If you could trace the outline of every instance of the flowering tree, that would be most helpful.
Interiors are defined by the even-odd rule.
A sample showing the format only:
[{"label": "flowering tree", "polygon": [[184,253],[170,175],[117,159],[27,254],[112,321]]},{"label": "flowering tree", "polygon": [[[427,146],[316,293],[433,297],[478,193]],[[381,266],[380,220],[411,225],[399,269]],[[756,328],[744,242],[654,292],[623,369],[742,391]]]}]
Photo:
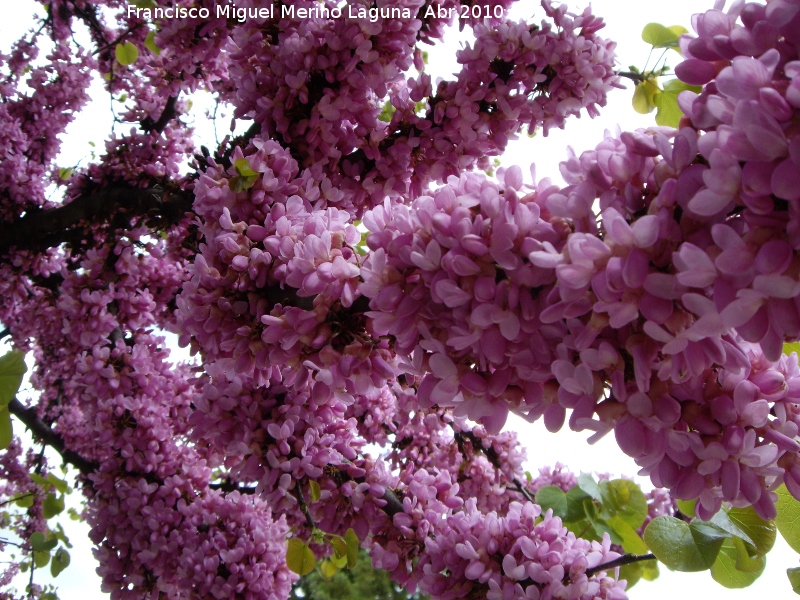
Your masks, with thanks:
[{"label": "flowering tree", "polygon": [[[727,587],[745,586],[759,576],[777,529],[800,551],[800,369],[788,343],[800,337],[800,2],[792,0],[720,6],[694,18],[695,35],[653,25],[644,33],[654,46],[680,50],[677,79],[658,87],[661,70],[619,73],[600,18],[543,0],[540,23],[513,22],[505,16],[510,1],[403,0],[293,3],[193,1],[50,0],[42,24],[1,57],[0,152],[0,322],[16,350],[0,360],[0,503],[16,556],[1,579],[48,564],[55,575],[70,562],[65,537],[56,523],[68,484],[37,446],[49,446],[76,470],[104,589],[115,599],[206,598],[286,599],[296,578],[317,568],[324,577],[354,565],[360,546],[398,583],[436,598],[621,600],[637,578],[657,576],[656,559],[676,570],[706,570]],[[660,126],[612,137],[562,165],[566,188],[545,179],[526,183],[518,166],[484,175],[517,132],[557,128],[584,109],[594,116],[622,74],[636,80],[636,109],[657,109]],[[646,495],[629,480],[576,476],[559,467],[526,477],[518,439],[502,430],[510,411],[548,426],[612,435],[658,488]],[[96,72],[126,108],[117,118],[131,126],[83,169],[58,168],[59,135],[87,102],[87,87]],[[192,91],[208,90],[253,126],[212,149],[196,148],[182,116]],[[436,85],[425,71],[425,44],[435,44],[453,23],[473,29],[474,42],[457,53],[461,71]],[[188,364],[171,363],[163,332],[172,332],[197,358]],[[35,397],[17,397],[27,351],[33,355]],[[27,449],[11,429],[27,428],[38,445]],[[72,37],[77,28],[89,31],[93,47],[80,47]],[[53,598],[31,580],[28,597]]]}]

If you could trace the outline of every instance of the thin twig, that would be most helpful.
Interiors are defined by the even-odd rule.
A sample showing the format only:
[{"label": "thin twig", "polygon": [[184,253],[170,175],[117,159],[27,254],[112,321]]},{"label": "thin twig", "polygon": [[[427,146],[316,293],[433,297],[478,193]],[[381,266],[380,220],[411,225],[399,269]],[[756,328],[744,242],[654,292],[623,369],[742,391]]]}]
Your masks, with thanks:
[{"label": "thin twig", "polygon": [[301,510],[305,516],[307,524],[312,531],[317,528],[306,503],[299,484],[294,485],[294,492]]},{"label": "thin twig", "polygon": [[585,571],[585,576],[590,577],[599,572],[608,570],[625,565],[648,560],[653,560],[657,557],[651,553],[641,555],[633,554],[632,553],[623,555],[614,560],[596,566]]},{"label": "thin twig", "polygon": [[[462,432],[454,431],[454,435],[457,441],[460,438],[465,439],[470,442],[474,450],[479,450],[484,454],[495,469],[502,473],[502,470],[499,457],[492,447],[485,448],[480,439],[471,432]],[[529,492],[515,476],[512,481],[517,491],[521,493],[526,500],[533,503],[534,499]]]},{"label": "thin twig", "polygon": [[0,503],[0,507],[1,507],[21,499],[34,495],[31,491],[20,496],[1,502]]}]

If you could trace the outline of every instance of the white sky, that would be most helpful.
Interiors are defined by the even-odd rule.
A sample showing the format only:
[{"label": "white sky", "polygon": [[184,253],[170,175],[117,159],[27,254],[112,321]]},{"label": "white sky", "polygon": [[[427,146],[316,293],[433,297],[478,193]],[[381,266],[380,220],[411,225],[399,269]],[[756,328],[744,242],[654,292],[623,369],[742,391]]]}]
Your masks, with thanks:
[{"label": "white sky", "polygon": [[[580,120],[569,122],[565,131],[552,131],[547,139],[540,136],[530,139],[523,134],[521,140],[512,143],[502,160],[504,167],[519,163],[527,174],[530,162],[537,162],[537,178],[548,177],[559,180],[558,163],[566,157],[565,147],[571,146],[578,152],[592,148],[601,140],[605,129],[613,131],[619,123],[626,130],[654,125],[654,115],[639,115],[631,109],[632,90],[620,90],[611,94],[608,105],[597,119],[589,119],[585,114]],[[798,566],[798,557],[779,536],[775,549],[769,554],[766,571],[753,585],[742,590],[726,590],[712,580],[709,573],[672,573],[661,565],[661,576],[654,582],[641,582],[629,592],[631,600],[705,600],[713,596],[722,600],[738,600],[751,599],[759,595],[771,598],[790,598],[794,596],[785,574],[786,569]],[[591,447],[584,442],[589,433],[575,434],[566,428],[557,434],[551,434],[538,424],[530,425],[519,419],[511,419],[507,428],[517,430],[528,451],[530,472],[536,473],[539,467],[560,461],[576,472],[604,472],[633,475],[637,469],[632,460],[621,453],[610,435]],[[667,25],[682,25],[691,30],[690,21],[691,13],[711,7],[712,1],[678,0],[650,3],[639,0],[595,0],[592,4],[595,14],[605,17],[607,25],[602,34],[618,42],[617,51],[621,68],[633,64],[642,68],[650,47],[639,39],[641,30],[649,21]],[[85,528],[71,522],[65,517],[62,521],[74,546],[71,566],[55,580],[61,600],[92,600],[107,599],[108,595],[102,594]],[[90,140],[100,148],[110,129],[109,99],[98,86],[94,96],[101,99],[82,114],[69,128],[60,166],[71,166],[88,158]],[[5,0],[0,21],[0,48],[7,50],[9,45],[28,25],[30,17],[36,11],[41,14],[42,8],[31,0]],[[430,71],[445,75],[456,69],[453,47],[459,42],[453,41],[443,50],[430,49]],[[523,0],[520,4],[533,11],[536,21],[541,20],[541,10],[536,2]],[[36,582],[50,582],[48,568],[36,572]],[[670,51],[670,64],[674,65],[678,56]],[[569,7],[583,7],[587,2],[576,2]],[[638,479],[644,487],[649,487],[649,480]],[[524,11],[517,6],[516,13],[524,17]],[[200,98],[195,105],[203,105]]]}]

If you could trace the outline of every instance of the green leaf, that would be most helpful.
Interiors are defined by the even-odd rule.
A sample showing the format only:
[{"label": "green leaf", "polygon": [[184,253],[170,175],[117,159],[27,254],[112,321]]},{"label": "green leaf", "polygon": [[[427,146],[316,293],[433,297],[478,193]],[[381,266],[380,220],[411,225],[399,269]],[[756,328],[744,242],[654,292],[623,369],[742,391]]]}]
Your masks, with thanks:
[{"label": "green leaf", "polygon": [[29,541],[32,549],[36,551],[37,550],[43,550],[46,541],[45,537],[43,533],[38,531],[31,534]]},{"label": "green leaf", "polygon": [[35,483],[41,486],[43,489],[48,490],[52,487],[52,484],[45,478],[41,476],[36,473],[30,473],[29,478]]},{"label": "green leaf", "polygon": [[677,502],[678,508],[682,514],[688,517],[693,518],[696,516],[695,511],[695,507],[698,499],[696,499],[689,501],[679,500],[678,498]]},{"label": "green leaf", "polygon": [[118,62],[123,66],[127,66],[135,63],[139,55],[139,51],[136,45],[129,41],[117,44],[115,50],[115,56]]},{"label": "green leaf", "polygon": [[602,499],[598,484],[592,476],[587,474],[581,474],[577,479],[578,487],[594,500],[601,501]]},{"label": "green leaf", "polygon": [[563,520],[566,522],[574,522],[584,520],[586,517],[585,501],[592,501],[591,497],[577,485],[566,492],[567,508],[567,513]]},{"label": "green leaf", "polygon": [[47,551],[33,551],[33,561],[36,568],[41,568],[47,565],[50,560],[50,554],[49,550]]},{"label": "green leaf", "polygon": [[245,177],[255,176],[259,175],[253,169],[248,159],[244,158],[239,158],[234,161],[234,169],[238,175]]},{"label": "green leaf", "polygon": [[56,495],[50,492],[45,498],[42,505],[43,516],[48,519],[61,513],[65,508],[64,496],[56,497]]},{"label": "green leaf", "polygon": [[642,554],[646,554],[650,551],[647,546],[634,528],[619,515],[616,515],[605,520],[622,541],[622,545],[626,553]]},{"label": "green leaf", "polygon": [[15,502],[18,506],[24,508],[28,508],[32,506],[34,502],[34,494],[28,494],[18,498]]},{"label": "green leaf", "polygon": [[73,170],[72,168],[60,168],[58,172],[58,176],[60,180],[65,181],[69,180],[72,176]]},{"label": "green leaf", "polygon": [[548,485],[541,488],[535,493],[535,502],[541,506],[543,512],[552,509],[553,515],[563,519],[568,514],[568,504],[566,494],[557,486]]},{"label": "green leaf", "polygon": [[784,485],[777,489],[778,499],[776,505],[777,511],[777,515],[774,521],[778,530],[791,548],[800,554],[800,504],[788,491]]},{"label": "green leaf", "polygon": [[348,549],[347,544],[344,539],[338,536],[333,536],[331,540],[332,545],[334,550],[334,555],[336,558],[347,557],[347,553]]},{"label": "green leaf", "polygon": [[649,560],[639,563],[643,565],[643,570],[642,577],[647,581],[653,581],[658,578],[659,574],[660,574],[657,560]]},{"label": "green leaf", "polygon": [[683,114],[678,104],[678,95],[684,91],[691,91],[698,92],[702,89],[697,86],[691,86],[677,79],[673,79],[666,82],[661,93],[656,96],[654,100],[656,106],[658,110],[656,116],[656,124],[663,126],[677,127]]},{"label": "green leaf", "polygon": [[347,564],[348,568],[352,568],[356,565],[360,546],[360,542],[356,534],[352,528],[349,527],[344,537],[347,547]]},{"label": "green leaf", "polygon": [[7,448],[10,444],[13,438],[13,429],[10,412],[6,406],[0,408],[0,450]]},{"label": "green leaf", "polygon": [[749,540],[753,547],[756,555],[765,556],[772,548],[776,539],[776,526],[774,522],[769,521],[765,521],[758,516],[752,506],[744,508],[732,508],[727,511],[729,519],[747,536],[738,536],[747,541]]},{"label": "green leaf", "polygon": [[229,183],[230,189],[236,193],[244,191],[252,187],[257,180],[259,176],[252,168],[247,158],[239,158],[234,161],[234,169],[238,175],[232,178]]},{"label": "green leaf", "polygon": [[632,481],[623,479],[612,480],[600,482],[599,487],[601,497],[600,514],[607,520],[611,517],[618,516],[635,530],[640,528],[648,514],[647,499],[638,485]]},{"label": "green leaf", "polygon": [[58,491],[63,494],[71,493],[71,489],[65,480],[59,478],[51,473],[48,473],[47,480]]},{"label": "green leaf", "polygon": [[765,557],[761,555],[751,555],[750,547],[745,541],[738,537],[734,537],[732,540],[736,550],[736,562],[735,566],[738,571],[749,573],[762,573],[766,562]]},{"label": "green leaf", "polygon": [[343,568],[347,567],[347,555],[339,557],[335,557],[335,556],[330,559],[333,564],[339,569],[343,569]]},{"label": "green leaf", "polygon": [[642,35],[642,40],[656,48],[677,48],[680,35],[687,32],[685,28],[678,26],[667,27],[657,23],[649,23],[643,28]]},{"label": "green leaf", "polygon": [[301,576],[306,575],[315,569],[316,563],[316,558],[312,550],[301,540],[297,538],[292,538],[288,540],[288,545],[286,555],[286,562],[289,569],[297,574]]},{"label": "green leaf", "polygon": [[31,550],[42,552],[48,552],[58,545],[58,539],[53,539],[47,540],[42,532],[38,532],[31,533],[30,542]]},{"label": "green leaf", "polygon": [[50,569],[52,577],[57,577],[61,572],[69,566],[70,562],[70,554],[65,548],[59,548],[53,556]]},{"label": "green leaf", "polygon": [[[722,510],[715,514],[709,522],[727,532],[733,536],[737,536],[746,541],[754,547],[755,543],[748,534],[741,529],[738,524],[733,522],[725,510]],[[701,521],[695,521],[699,523]]]},{"label": "green leaf", "polygon": [[783,354],[789,355],[794,352],[800,355],[800,342],[793,342],[789,343],[784,343],[783,348]]},{"label": "green leaf", "polygon": [[338,571],[338,567],[331,561],[327,559],[323,559],[320,563],[319,568],[320,573],[323,578],[327,580],[331,579]]},{"label": "green leaf", "polygon": [[235,193],[243,192],[252,187],[255,182],[256,178],[254,177],[248,177],[234,176],[229,182],[229,186],[231,190]]},{"label": "green leaf", "polygon": [[315,502],[319,500],[321,492],[319,484],[315,481],[311,480],[309,481],[310,493],[311,501]]},{"label": "green leaf", "polygon": [[396,109],[391,103],[391,101],[387,101],[384,105],[378,117],[379,120],[385,122],[390,122],[394,113]]},{"label": "green leaf", "polygon": [[4,407],[8,405],[15,396],[18,391],[27,368],[24,361],[24,354],[16,350],[12,350],[0,358],[0,407]]},{"label": "green leaf", "polygon": [[632,105],[635,111],[641,114],[647,114],[651,112],[656,108],[655,99],[658,94],[660,94],[660,90],[652,80],[647,80],[636,84],[632,101]]},{"label": "green leaf", "polygon": [[158,57],[162,51],[157,45],[155,41],[156,31],[152,30],[147,33],[144,43],[145,47]]},{"label": "green leaf", "polygon": [[787,570],[787,577],[788,577],[793,590],[796,594],[800,594],[800,568],[791,568]]},{"label": "green leaf", "polygon": [[644,533],[644,541],[657,558],[672,570],[689,572],[707,570],[714,564],[724,539],[731,537],[730,534],[710,523],[696,522],[688,524],[681,520],[670,516],[660,516],[649,523]]},{"label": "green leaf", "polygon": [[[735,589],[747,587],[753,583],[762,573],[766,564],[766,560],[762,555],[754,559],[748,556],[744,541],[739,538],[725,539],[711,569],[712,578],[726,588]],[[742,552],[746,557],[745,562],[750,561],[747,570],[739,569]]]}]

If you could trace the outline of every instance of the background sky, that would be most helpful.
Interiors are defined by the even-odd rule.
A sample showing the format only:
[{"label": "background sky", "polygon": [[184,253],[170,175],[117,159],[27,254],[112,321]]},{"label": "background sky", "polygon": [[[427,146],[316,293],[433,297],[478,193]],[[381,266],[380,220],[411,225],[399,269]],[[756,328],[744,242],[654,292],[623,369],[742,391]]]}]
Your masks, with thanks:
[{"label": "background sky", "polygon": [[[587,116],[568,122],[566,130],[551,131],[547,139],[540,135],[530,139],[525,135],[511,144],[502,159],[503,167],[519,163],[527,175],[531,162],[536,163],[537,178],[549,177],[560,181],[558,163],[566,158],[566,149],[569,145],[578,153],[592,148],[603,139],[604,129],[614,132],[618,124],[625,131],[655,125],[654,115],[638,115],[631,107],[632,89],[613,91],[599,118],[591,119]],[[661,576],[654,582],[640,582],[630,592],[630,600],[707,600],[710,596],[722,600],[742,600],[762,596],[778,599],[795,597],[786,578],[785,569],[798,566],[798,557],[778,535],[778,542],[768,557],[766,571],[753,585],[742,590],[726,590],[712,580],[709,573],[672,573],[661,564]],[[536,474],[539,467],[561,462],[576,472],[606,472],[615,475],[635,475],[637,466],[618,449],[611,434],[590,447],[585,441],[590,432],[577,434],[565,429],[553,435],[540,424],[529,424],[512,416],[506,428],[517,431],[528,452],[528,470]],[[594,14],[604,17],[607,25],[602,34],[616,41],[620,68],[633,64],[642,69],[650,47],[640,40],[641,29],[650,21],[668,25],[682,25],[691,31],[691,14],[711,8],[712,1],[680,0],[651,3],[640,0],[595,0],[592,4]],[[61,600],[107,600],[108,595],[101,593],[85,525],[75,523],[64,517],[62,521],[74,546],[71,566],[55,580]],[[97,81],[92,95],[97,99],[67,130],[59,166],[69,167],[89,160],[90,141],[101,147],[110,130],[109,98]],[[0,49],[5,50],[30,24],[32,14],[42,14],[43,8],[31,0],[4,0],[0,17]],[[456,70],[455,51],[462,41],[455,30],[448,38],[446,46],[429,49],[429,72],[445,76]],[[213,129],[201,111],[210,101],[202,96],[194,100],[197,131],[213,146]],[[514,10],[517,16],[541,20],[543,13],[536,2],[524,0]],[[36,571],[36,582],[50,582],[49,569]],[[670,50],[668,63],[674,66],[679,56]],[[644,488],[651,487],[648,478],[636,478]],[[569,8],[583,8],[587,2],[573,2]],[[219,125],[224,128],[228,121],[222,118]]]}]

